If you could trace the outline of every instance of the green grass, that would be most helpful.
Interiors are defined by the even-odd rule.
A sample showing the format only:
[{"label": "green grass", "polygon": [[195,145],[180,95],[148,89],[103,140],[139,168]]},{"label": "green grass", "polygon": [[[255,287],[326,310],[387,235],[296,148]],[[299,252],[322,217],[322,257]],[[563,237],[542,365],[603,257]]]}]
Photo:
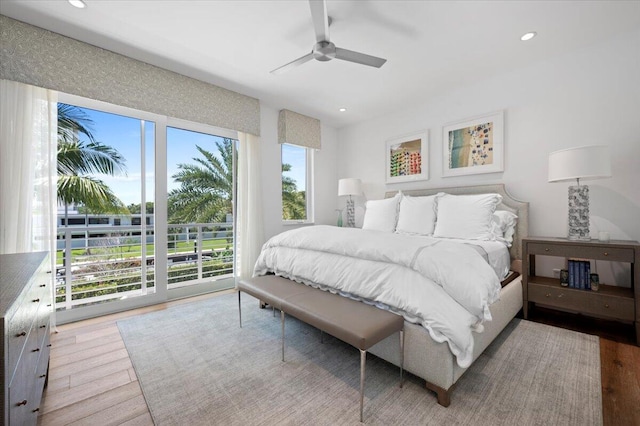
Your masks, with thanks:
[{"label": "green grass", "polygon": [[[83,248],[72,249],[72,263],[79,261],[89,261],[92,256],[100,255],[102,259],[107,259],[105,255],[109,255],[113,258],[120,259],[135,258],[141,256],[141,245],[129,245],[121,247],[90,247],[90,254]],[[202,249],[206,251],[211,250],[222,249],[233,246],[225,239],[216,239],[212,240],[204,240]],[[190,241],[181,241],[177,242],[175,248],[168,248],[168,255],[187,252],[193,253],[194,249],[194,240]],[[62,267],[63,263],[64,250],[58,250],[56,264]],[[154,256],[154,244],[146,244],[146,256]]]}]

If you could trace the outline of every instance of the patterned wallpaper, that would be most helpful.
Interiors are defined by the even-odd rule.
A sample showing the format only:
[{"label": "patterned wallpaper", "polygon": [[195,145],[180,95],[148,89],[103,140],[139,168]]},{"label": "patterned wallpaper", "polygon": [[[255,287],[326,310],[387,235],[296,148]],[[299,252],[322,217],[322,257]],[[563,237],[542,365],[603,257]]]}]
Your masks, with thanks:
[{"label": "patterned wallpaper", "polygon": [[82,42],[0,15],[0,78],[29,84],[158,114],[240,131],[260,136],[260,109],[259,100],[198,80],[194,79]]},{"label": "patterned wallpaper", "polygon": [[278,129],[279,143],[293,144],[310,148],[317,149],[321,149],[321,125],[319,120],[314,118],[310,117],[284,109],[279,112]]}]

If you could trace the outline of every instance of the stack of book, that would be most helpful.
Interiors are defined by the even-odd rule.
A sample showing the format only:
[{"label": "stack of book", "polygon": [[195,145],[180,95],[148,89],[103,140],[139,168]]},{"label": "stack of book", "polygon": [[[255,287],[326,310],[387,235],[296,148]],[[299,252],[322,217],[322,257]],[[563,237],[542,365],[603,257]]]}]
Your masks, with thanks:
[{"label": "stack of book", "polygon": [[589,290],[591,289],[590,280],[590,263],[588,260],[574,259],[568,259],[568,273],[569,277],[568,281],[569,283],[568,287],[572,288]]}]

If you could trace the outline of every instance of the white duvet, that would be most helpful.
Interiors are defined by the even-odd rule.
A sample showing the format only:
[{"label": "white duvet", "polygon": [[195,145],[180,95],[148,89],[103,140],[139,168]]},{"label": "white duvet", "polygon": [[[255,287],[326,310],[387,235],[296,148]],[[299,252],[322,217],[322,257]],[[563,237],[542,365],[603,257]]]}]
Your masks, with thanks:
[{"label": "white duvet", "polygon": [[461,243],[351,228],[342,228],[322,225],[295,229],[275,236],[265,243],[255,266],[254,275],[273,273],[310,285],[368,302],[402,315],[409,321],[424,326],[436,342],[447,342],[460,367],[467,367],[471,364],[473,351],[473,331],[482,332],[482,321],[491,320],[489,306],[499,298],[500,282],[493,269],[473,248]]}]

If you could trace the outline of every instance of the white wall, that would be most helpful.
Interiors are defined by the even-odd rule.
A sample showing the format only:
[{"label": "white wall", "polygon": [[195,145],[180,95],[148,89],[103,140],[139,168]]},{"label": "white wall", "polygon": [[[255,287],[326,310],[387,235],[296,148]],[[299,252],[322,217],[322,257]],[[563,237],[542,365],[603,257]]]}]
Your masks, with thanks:
[{"label": "white wall", "polygon": [[[502,183],[515,198],[530,202],[529,234],[535,236],[567,236],[567,189],[570,183],[547,183],[547,164],[549,152],[559,149],[584,145],[601,144],[611,146],[613,178],[589,181],[592,234],[600,230],[609,231],[612,238],[640,240],[640,30],[597,45],[521,69],[505,73],[482,83],[460,88],[389,116],[382,117],[339,130],[339,136],[338,176],[362,178],[366,199],[382,198],[386,190]],[[495,111],[505,110],[505,170],[498,173],[442,179],[442,126],[446,123]],[[385,140],[424,129],[430,130],[430,179],[426,181],[391,185],[385,185]]]},{"label": "white wall", "polygon": [[[281,177],[281,149],[278,140],[277,126],[279,109],[263,104],[261,106],[261,144],[263,187],[263,207],[265,238],[266,238],[301,225],[283,225],[282,220]],[[314,152],[314,208],[315,224],[335,224],[337,200],[337,130],[322,124],[321,133],[321,140],[322,148]]]}]

